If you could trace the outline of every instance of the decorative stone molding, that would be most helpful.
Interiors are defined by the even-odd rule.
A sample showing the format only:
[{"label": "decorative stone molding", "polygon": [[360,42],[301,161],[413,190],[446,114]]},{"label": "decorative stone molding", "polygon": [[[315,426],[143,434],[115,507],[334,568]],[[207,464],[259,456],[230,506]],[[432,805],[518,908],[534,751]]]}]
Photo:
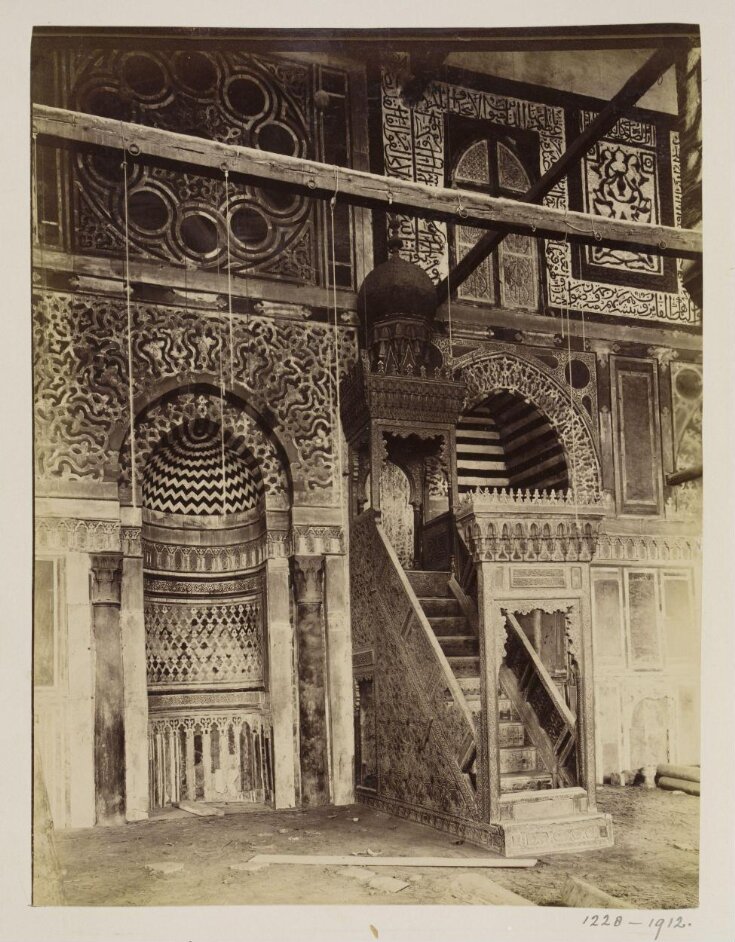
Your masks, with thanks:
[{"label": "decorative stone molding", "polygon": [[118,552],[94,554],[90,557],[91,566],[90,579],[90,600],[93,605],[120,605],[121,597],[122,565],[122,554]]},{"label": "decorative stone molding", "polygon": [[41,550],[59,550],[75,552],[115,552],[121,549],[121,530],[119,521],[47,517],[36,517],[35,527],[36,549]]},{"label": "decorative stone molding", "polygon": [[301,525],[292,527],[291,536],[291,546],[293,554],[298,556],[305,555],[343,555],[345,551],[345,538],[343,528],[338,526],[331,526]]},{"label": "decorative stone molding", "polygon": [[121,527],[120,535],[121,537],[121,548],[124,555],[130,557],[138,557],[142,556],[142,531],[141,527]]},{"label": "decorative stone molding", "polygon": [[143,540],[143,555],[145,568],[158,571],[187,572],[231,572],[252,569],[262,564],[266,559],[286,557],[290,554],[290,541],[287,533],[275,533],[261,534],[249,541],[223,546],[214,546],[204,547]]},{"label": "decorative stone molding", "polygon": [[236,579],[214,580],[190,579],[192,580],[166,579],[146,576],[144,586],[145,592],[161,595],[209,596],[249,593],[261,590],[261,576],[254,576]]},{"label": "decorative stone molding", "polygon": [[637,535],[611,535],[603,533],[598,536],[596,562],[609,561],[638,562],[648,561],[655,562],[697,562],[701,556],[701,540],[698,536],[666,535],[657,536]]},{"label": "decorative stone molding", "polygon": [[206,710],[217,711],[229,708],[239,709],[258,708],[260,713],[268,715],[264,707],[266,695],[262,690],[243,690],[239,691],[197,692],[154,694],[149,695],[148,704],[150,714],[172,718],[184,711],[194,710],[198,712]]}]

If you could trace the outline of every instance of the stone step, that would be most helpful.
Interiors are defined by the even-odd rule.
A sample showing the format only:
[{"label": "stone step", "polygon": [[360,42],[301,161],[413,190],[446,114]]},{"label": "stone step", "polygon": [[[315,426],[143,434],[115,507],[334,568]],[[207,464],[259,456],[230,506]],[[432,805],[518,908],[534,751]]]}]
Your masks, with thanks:
[{"label": "stone step", "polygon": [[450,635],[436,637],[445,654],[449,658],[471,656],[477,655],[478,651],[478,643],[477,638],[473,635]]},{"label": "stone step", "polygon": [[526,739],[524,726],[521,722],[509,721],[503,721],[499,723],[499,745],[501,748],[506,747],[517,747],[526,745]]},{"label": "stone step", "polygon": [[406,574],[414,591],[419,598],[451,598],[452,594],[448,586],[449,572],[437,571],[406,570]]},{"label": "stone step", "polygon": [[419,601],[425,613],[430,620],[434,618],[443,617],[464,617],[459,602],[455,597],[425,598],[420,597]]},{"label": "stone step", "polygon": [[514,857],[539,856],[543,854],[573,852],[611,847],[613,843],[613,831],[611,815],[595,812],[588,812],[568,816],[522,821],[506,821],[502,825],[504,844],[503,856]]},{"label": "stone step", "polygon": [[498,696],[498,717],[500,722],[515,721],[519,720],[518,714],[515,711],[509,698],[502,696]]},{"label": "stone step", "polygon": [[463,615],[457,616],[428,616],[429,623],[437,636],[455,635],[465,635],[470,633],[470,629],[467,620]]},{"label": "stone step", "polygon": [[501,775],[508,773],[522,773],[526,772],[531,773],[537,771],[537,749],[533,746],[510,747],[506,746],[499,749],[499,765]]},{"label": "stone step", "polygon": [[547,772],[538,770],[533,772],[517,772],[501,773],[500,779],[501,793],[506,793],[551,789],[552,785],[551,775]]},{"label": "stone step", "polygon": [[502,795],[500,801],[500,820],[528,821],[546,819],[556,819],[589,812],[589,800],[586,792],[582,787],[574,787],[516,792]]},{"label": "stone step", "polygon": [[479,676],[479,656],[450,656],[448,660],[456,678],[473,678]]},{"label": "stone step", "polygon": [[473,676],[462,676],[457,678],[460,687],[467,698],[475,698],[479,699],[481,694],[481,681],[479,675]]}]

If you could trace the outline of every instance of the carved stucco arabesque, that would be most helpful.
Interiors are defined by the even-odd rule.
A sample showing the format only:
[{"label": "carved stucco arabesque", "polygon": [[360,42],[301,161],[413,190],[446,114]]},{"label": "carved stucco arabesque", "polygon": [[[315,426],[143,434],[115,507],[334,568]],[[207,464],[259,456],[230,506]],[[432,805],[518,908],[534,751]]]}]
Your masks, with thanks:
[{"label": "carved stucco arabesque", "polygon": [[[150,395],[162,381],[179,382],[184,389],[191,374],[219,375],[223,368],[228,388],[231,362],[235,381],[252,402],[270,410],[275,418],[275,435],[290,448],[295,503],[310,505],[336,504],[337,465],[333,435],[337,423],[334,384],[334,329],[324,324],[260,317],[232,318],[233,349],[230,357],[228,316],[162,305],[132,303],[133,394],[136,399]],[[34,325],[36,428],[36,467],[39,478],[102,482],[107,467],[119,460],[108,442],[113,429],[127,422],[128,386],[126,312],[124,300],[49,292],[36,299]],[[229,405],[225,407],[225,423],[232,435],[245,435],[270,478],[270,493],[275,496],[283,485],[266,446],[251,424]],[[354,357],[354,332],[346,328],[340,340],[342,374]],[[166,420],[165,407],[160,414],[149,417],[153,426]],[[145,452],[150,428],[141,428],[141,443]],[[183,401],[182,415],[196,403]],[[216,404],[207,407],[216,414]]]}]

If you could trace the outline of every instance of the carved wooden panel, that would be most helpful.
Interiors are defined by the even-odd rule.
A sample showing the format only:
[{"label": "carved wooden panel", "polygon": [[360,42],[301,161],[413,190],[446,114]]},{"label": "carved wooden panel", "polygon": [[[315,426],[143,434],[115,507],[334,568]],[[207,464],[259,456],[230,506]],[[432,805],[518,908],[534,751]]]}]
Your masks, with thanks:
[{"label": "carved wooden panel", "polygon": [[386,461],[381,469],[380,484],[381,520],[387,536],[404,568],[412,569],[414,561],[414,512],[410,501],[410,483],[403,470],[391,461]]},{"label": "carved wooden panel", "polygon": [[618,506],[620,512],[630,514],[656,514],[662,511],[662,467],[657,368],[654,361],[629,359],[611,356],[611,380],[613,384],[613,413],[615,425]]},{"label": "carved wooden panel", "polygon": [[[347,163],[349,151],[345,105],[347,98],[346,73],[330,69],[330,100],[323,116],[314,108],[313,91],[323,80],[317,65],[237,51],[170,47],[163,49],[96,49],[70,55],[68,101],[72,109],[281,154]],[[326,281],[326,262],[318,244],[325,233],[326,219],[319,206],[305,196],[225,179],[223,174],[203,174],[127,157],[127,237],[132,257],[162,260],[221,271],[230,263],[233,276],[255,273],[310,284]],[[72,158],[71,181],[74,250],[86,253],[119,255],[126,246],[124,176],[119,154],[103,149],[76,149]],[[340,284],[352,286],[351,213],[342,206],[339,213]],[[319,122],[329,120],[331,154],[321,153]]]},{"label": "carved wooden panel", "polygon": [[[539,136],[539,175],[549,169],[567,147],[564,108],[504,94],[476,89],[445,82],[431,82],[416,106],[408,107],[401,97],[398,74],[406,63],[400,58],[384,72],[382,91],[383,140],[385,174],[437,186],[444,180],[446,156],[445,123],[446,115],[460,115],[478,122],[478,137],[489,123],[529,131]],[[673,283],[642,287],[631,282],[637,275],[625,269],[626,279],[619,284],[604,283],[573,270],[573,248],[568,242],[545,241],[546,284],[548,305],[613,318],[620,317],[676,323],[695,324],[701,322],[701,314],[682,285],[681,264],[676,264]],[[436,282],[446,275],[448,268],[447,231],[446,224],[401,217],[401,229],[406,257],[422,266]],[[680,225],[680,162],[678,133],[661,128],[659,167],[667,168],[666,181],[659,179],[659,191],[666,189],[675,224]],[[635,123],[623,119],[615,126],[613,141],[620,137],[631,154],[640,148]],[[568,182],[565,178],[544,198],[544,204],[562,209],[571,208]],[[650,183],[643,184],[643,200],[649,198]],[[604,170],[597,183],[610,177]],[[597,272],[610,270],[598,265]]]}]

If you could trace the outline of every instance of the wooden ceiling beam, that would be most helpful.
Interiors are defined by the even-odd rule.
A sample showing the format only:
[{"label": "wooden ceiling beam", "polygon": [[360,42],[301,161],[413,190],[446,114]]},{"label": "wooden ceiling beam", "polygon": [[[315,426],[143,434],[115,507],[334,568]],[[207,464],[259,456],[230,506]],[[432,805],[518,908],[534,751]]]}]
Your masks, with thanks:
[{"label": "wooden ceiling beam", "polygon": [[[597,116],[571,143],[565,152],[519,199],[525,203],[538,203],[551,191],[601,138],[612,129],[621,115],[629,108],[633,106],[676,61],[678,50],[670,45],[657,50],[629,79]],[[437,292],[440,303],[444,302],[451,291],[455,291],[498,246],[508,233],[501,230],[488,230],[481,237],[437,286]]]},{"label": "wooden ceiling beam", "polygon": [[623,221],[477,193],[459,191],[371,173],[219,142],[167,130],[35,104],[32,113],[34,135],[127,151],[135,159],[161,160],[220,174],[226,169],[235,176],[258,185],[277,186],[315,198],[330,199],[336,194],[340,200],[365,207],[448,221],[461,220],[462,224],[542,237],[602,244],[675,257],[698,258],[702,248],[702,233],[663,226]]},{"label": "wooden ceiling beam", "polygon": [[427,28],[423,29],[388,28],[366,29],[242,29],[186,27],[133,29],[124,27],[68,27],[36,26],[33,32],[34,39],[58,43],[103,42],[139,46],[153,43],[160,48],[161,44],[207,43],[210,49],[213,44],[234,45],[241,51],[338,53],[376,59],[396,51],[414,53],[433,48],[442,49],[445,55],[460,52],[554,51],[656,48],[666,43],[683,45],[700,42],[698,26],[686,24],[640,24],[602,27],[563,27],[472,29]]}]

